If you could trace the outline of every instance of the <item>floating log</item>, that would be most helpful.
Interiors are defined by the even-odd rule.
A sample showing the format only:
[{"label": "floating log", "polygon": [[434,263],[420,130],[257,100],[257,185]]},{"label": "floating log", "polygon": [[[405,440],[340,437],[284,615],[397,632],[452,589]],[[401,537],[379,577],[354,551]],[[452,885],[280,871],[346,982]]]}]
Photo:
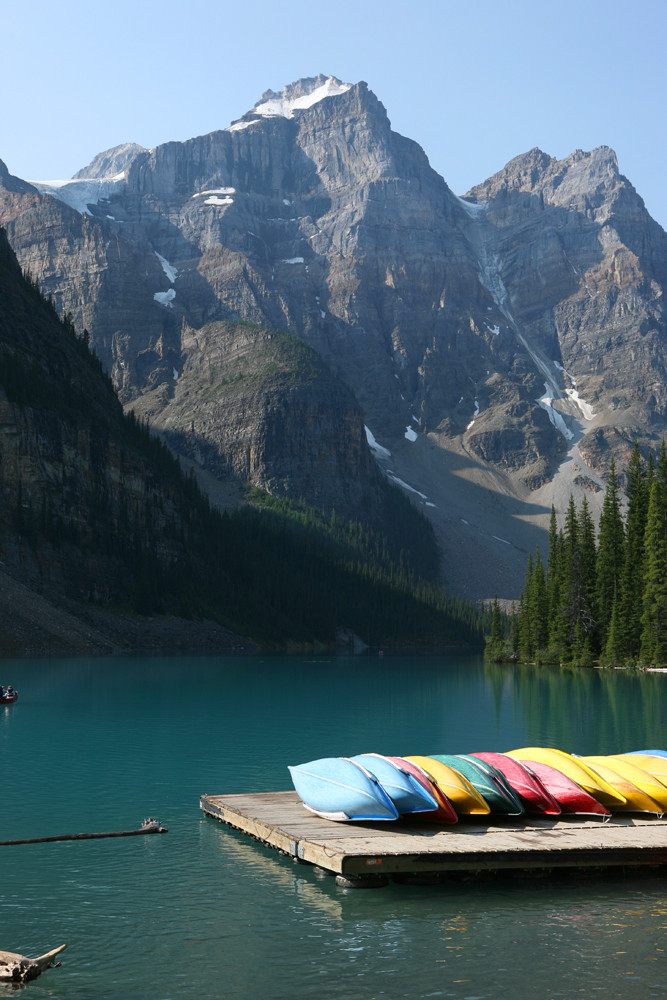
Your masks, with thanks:
[{"label": "floating log", "polygon": [[157,819],[146,818],[139,829],[117,832],[83,833],[51,836],[36,838],[28,838],[5,841],[0,841],[0,846],[10,846],[26,844],[45,843],[70,840],[95,839],[132,836],[156,833],[165,833],[169,831],[161,825]]},{"label": "floating log", "polygon": [[0,950],[0,983],[20,983],[27,982],[36,978],[49,967],[60,966],[60,962],[53,962],[54,958],[66,949],[68,945],[64,944],[34,959],[28,958],[20,954]]}]

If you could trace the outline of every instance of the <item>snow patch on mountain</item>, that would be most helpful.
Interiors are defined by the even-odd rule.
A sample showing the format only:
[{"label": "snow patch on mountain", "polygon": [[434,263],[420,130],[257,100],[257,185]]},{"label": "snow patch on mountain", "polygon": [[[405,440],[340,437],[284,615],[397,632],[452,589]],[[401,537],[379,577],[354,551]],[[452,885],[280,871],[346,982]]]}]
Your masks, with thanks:
[{"label": "snow patch on mountain", "polygon": [[266,118],[293,118],[295,113],[312,107],[323,100],[343,94],[351,89],[352,84],[342,82],[332,76],[325,78],[319,77],[307,80],[302,80],[286,87],[279,93],[268,90],[251,111],[240,119],[229,126],[228,131],[240,131]]},{"label": "snow patch on mountain", "polygon": [[369,428],[365,425],[365,431],[368,444],[371,450],[376,457],[387,458],[391,458],[391,452],[379,444],[376,440],[373,434]]},{"label": "snow patch on mountain", "polygon": [[89,206],[96,205],[117,193],[126,185],[126,175],[124,171],[110,178],[88,178],[61,180],[50,180],[42,181],[34,180],[29,182],[43,195],[49,195],[65,203],[81,214],[86,214],[90,215]]},{"label": "snow patch on mountain", "polygon": [[287,118],[292,118],[295,111],[306,109],[329,97],[338,96],[351,89],[351,84],[344,84],[330,76],[319,86],[310,92],[297,97],[290,96],[292,88],[286,88],[279,94],[272,94],[269,99],[256,105],[252,112],[263,117],[272,117],[281,116]]},{"label": "snow patch on mountain", "polygon": [[167,278],[173,284],[175,281],[179,270],[156,251],[154,251],[155,255],[158,259]]}]

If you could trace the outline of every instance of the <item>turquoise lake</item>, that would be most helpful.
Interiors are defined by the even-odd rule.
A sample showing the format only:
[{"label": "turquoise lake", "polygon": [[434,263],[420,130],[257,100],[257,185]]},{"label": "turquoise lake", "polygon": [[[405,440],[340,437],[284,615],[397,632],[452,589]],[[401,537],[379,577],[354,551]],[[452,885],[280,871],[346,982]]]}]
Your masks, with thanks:
[{"label": "turquoise lake", "polygon": [[667,745],[666,675],[485,666],[480,657],[412,657],[386,655],[361,657],[144,658],[0,661],[0,681],[20,690],[18,704],[0,708],[0,840],[138,828],[145,817],[159,817],[168,834],[0,848],[0,949],[36,955],[67,942],[61,965],[24,987],[26,1000],[166,1000],[170,998],[269,1000],[304,998],[460,998],[464,1000],[599,997],[635,1000],[667,996],[667,878],[619,873],[606,877],[447,883],[431,886],[390,885],[375,890],[347,889],[202,815],[199,795],[291,788],[287,765],[323,756],[378,752],[398,755],[501,750],[540,743],[579,753],[608,753]]}]

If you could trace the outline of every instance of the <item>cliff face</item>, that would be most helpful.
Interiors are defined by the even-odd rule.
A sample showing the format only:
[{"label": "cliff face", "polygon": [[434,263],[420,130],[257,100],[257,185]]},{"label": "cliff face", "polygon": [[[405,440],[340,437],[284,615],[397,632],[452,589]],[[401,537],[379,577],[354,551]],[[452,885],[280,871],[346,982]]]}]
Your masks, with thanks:
[{"label": "cliff face", "polygon": [[380,474],[367,446],[362,411],[349,388],[333,375],[317,353],[296,337],[247,324],[213,322],[196,329],[184,326],[182,333],[183,368],[174,370],[172,381],[146,393],[135,402],[135,411],[147,418],[154,429],[162,431],[173,447],[222,480],[230,477],[257,485],[277,496],[301,497],[315,507],[333,507],[340,513],[352,516],[377,508],[382,494]]},{"label": "cliff face", "polygon": [[164,566],[186,555],[179,535],[185,527],[182,520],[183,498],[173,480],[170,484],[136,446],[139,435],[129,428],[112,387],[97,362],[71,328],[63,327],[54,310],[24,281],[4,235],[0,229],[0,484],[2,499],[2,530],[0,542],[3,564],[30,585],[51,596],[104,603],[122,601],[133,586],[133,572],[140,572],[141,551],[150,551],[157,564]]},{"label": "cliff face", "polygon": [[[667,282],[667,236],[650,217],[608,148],[575,153],[561,161],[532,149],[462,198],[456,198],[416,144],[392,131],[385,109],[364,83],[349,85],[321,76],[264,95],[253,109],[225,130],[147,150],[130,145],[102,154],[67,186],[31,186],[0,169],[0,216],[21,264],[79,331],[86,328],[123,401],[178,435],[179,445],[221,475],[233,472],[276,491],[312,497],[324,506],[357,501],[360,483],[369,482],[369,459],[352,402],[327,376],[300,387],[276,377],[259,387],[257,373],[266,360],[267,339],[232,332],[238,319],[304,339],[352,391],[375,438],[392,451],[393,469],[433,506],[446,506],[457,483],[442,472],[451,455],[461,455],[470,476],[494,475],[494,490],[518,496],[541,487],[541,508],[549,510],[547,490],[566,453],[574,454],[572,485],[596,489],[613,453],[623,462],[635,438],[655,448],[667,430],[664,290]],[[412,459],[426,437],[443,461]],[[243,358],[254,374],[252,383],[232,367]],[[421,441],[407,458],[405,438]]]},{"label": "cliff face", "polygon": [[561,162],[535,150],[510,162],[504,170],[468,194],[481,203],[477,237],[491,263],[488,284],[496,283],[496,295],[508,321],[535,356],[537,368],[545,360],[544,381],[558,411],[584,419],[585,437],[580,447],[593,468],[606,472],[612,451],[627,454],[634,437],[655,446],[665,428],[666,324],[664,294],[667,283],[667,235],[650,217],[637,193],[619,171],[614,152],[604,146],[589,153],[577,151]]}]

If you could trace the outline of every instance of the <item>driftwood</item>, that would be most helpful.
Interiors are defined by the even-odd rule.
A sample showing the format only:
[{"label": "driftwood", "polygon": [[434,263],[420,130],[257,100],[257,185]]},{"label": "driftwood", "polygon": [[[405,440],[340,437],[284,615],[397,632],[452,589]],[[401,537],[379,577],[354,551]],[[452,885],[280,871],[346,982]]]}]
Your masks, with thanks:
[{"label": "driftwood", "polygon": [[0,983],[20,983],[27,982],[36,978],[44,971],[53,965],[58,966],[60,962],[53,963],[54,958],[67,948],[66,943],[35,959],[31,959],[16,953],[0,951]]},{"label": "driftwood", "polygon": [[10,846],[26,844],[45,843],[68,840],[93,839],[133,836],[154,833],[165,833],[169,831],[161,825],[158,819],[148,818],[143,821],[141,828],[135,830],[103,833],[86,833],[59,835],[36,838],[28,838],[6,841],[0,841],[0,846]]}]

